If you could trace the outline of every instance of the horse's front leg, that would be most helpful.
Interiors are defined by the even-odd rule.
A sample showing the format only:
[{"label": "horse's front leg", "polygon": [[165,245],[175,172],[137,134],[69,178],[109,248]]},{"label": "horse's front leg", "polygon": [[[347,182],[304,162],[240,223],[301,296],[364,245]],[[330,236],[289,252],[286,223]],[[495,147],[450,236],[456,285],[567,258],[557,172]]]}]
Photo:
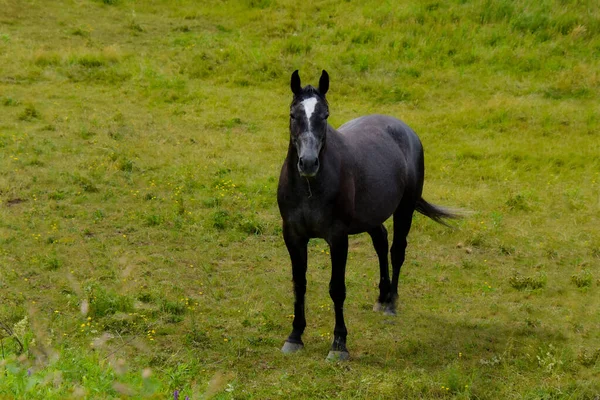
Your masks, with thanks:
[{"label": "horse's front leg", "polygon": [[335,316],[334,339],[329,353],[327,359],[336,361],[339,360],[346,360],[350,357],[346,345],[347,331],[344,320],[343,311],[343,307],[346,295],[345,276],[345,271],[348,249],[348,236],[345,234],[336,237],[330,241],[330,248],[332,267],[331,278],[329,288],[329,292],[334,304]]},{"label": "horse's front leg", "polygon": [[293,329],[281,350],[285,353],[292,353],[302,349],[303,345],[301,337],[306,326],[305,311],[306,276],[307,266],[307,249],[308,239],[297,236],[284,227],[283,237],[291,259],[294,293],[295,296],[294,309]]}]

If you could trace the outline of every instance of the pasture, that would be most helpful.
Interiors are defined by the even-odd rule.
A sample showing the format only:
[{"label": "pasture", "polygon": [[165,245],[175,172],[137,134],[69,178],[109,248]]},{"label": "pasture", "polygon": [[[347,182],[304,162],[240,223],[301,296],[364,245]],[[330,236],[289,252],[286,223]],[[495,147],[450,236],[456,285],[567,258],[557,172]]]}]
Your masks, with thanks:
[{"label": "pasture", "polygon": [[[340,1],[242,0],[238,1],[0,0],[0,399],[119,398],[191,398],[323,398],[598,399],[600,387],[600,4],[596,1],[457,0],[453,1]],[[289,78],[299,68],[304,84],[317,84],[322,68],[330,73],[330,123],[335,127],[362,114],[383,113],[402,119],[420,135],[425,151],[425,199],[433,203],[472,211],[452,230],[416,214],[400,278],[398,316],[390,317],[371,311],[378,294],[379,273],[376,254],[367,234],[351,237],[346,277],[349,363],[325,362],[333,332],[333,308],[328,292],[330,265],[327,243],[314,239],[309,245],[306,346],[300,354],[284,355],[279,351],[292,326],[293,300],[290,261],[282,239],[276,192],[279,171],[288,147]]]}]

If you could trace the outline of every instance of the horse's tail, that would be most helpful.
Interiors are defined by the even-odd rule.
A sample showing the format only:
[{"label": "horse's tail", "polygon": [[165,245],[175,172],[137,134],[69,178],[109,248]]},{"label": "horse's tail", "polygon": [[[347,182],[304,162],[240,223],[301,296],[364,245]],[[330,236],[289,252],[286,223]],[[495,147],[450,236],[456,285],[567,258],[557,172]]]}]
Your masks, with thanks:
[{"label": "horse's tail", "polygon": [[417,201],[415,209],[420,213],[428,217],[437,222],[446,226],[451,227],[444,219],[457,219],[462,217],[462,215],[459,211],[446,208],[429,203],[422,198]]}]

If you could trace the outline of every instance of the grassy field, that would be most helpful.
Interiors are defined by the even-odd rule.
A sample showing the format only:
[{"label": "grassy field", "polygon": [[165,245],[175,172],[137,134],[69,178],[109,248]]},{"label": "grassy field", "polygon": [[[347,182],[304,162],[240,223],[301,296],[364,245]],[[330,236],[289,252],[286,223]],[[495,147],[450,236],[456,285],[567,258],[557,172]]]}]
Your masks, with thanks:
[{"label": "grassy field", "polygon": [[[0,0],[0,399],[129,398],[207,398],[332,398],[599,399],[600,393],[600,4],[596,1],[459,0],[455,1],[332,1],[246,0],[236,1]],[[309,247],[306,347],[302,353],[286,357],[279,350],[291,327],[292,302],[291,267],[283,241],[275,195],[279,171],[288,145],[289,76],[298,68],[305,83],[316,84],[323,68],[330,73],[330,122],[335,126],[360,115],[383,112],[403,119],[421,136],[426,154],[425,198],[433,203],[473,211],[452,230],[416,215],[401,275],[399,311],[395,318],[373,313],[378,281],[377,257],[366,234],[351,238],[347,276],[346,320],[351,361],[340,364],[325,362],[335,320],[327,289],[330,270],[327,245],[316,239]]]}]

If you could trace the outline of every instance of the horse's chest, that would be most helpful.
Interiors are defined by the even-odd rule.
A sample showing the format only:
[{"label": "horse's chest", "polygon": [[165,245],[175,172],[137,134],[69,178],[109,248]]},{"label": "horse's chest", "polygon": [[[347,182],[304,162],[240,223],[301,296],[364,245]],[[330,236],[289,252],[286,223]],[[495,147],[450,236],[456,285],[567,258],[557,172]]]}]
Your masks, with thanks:
[{"label": "horse's chest", "polygon": [[300,202],[291,210],[289,221],[292,224],[300,231],[309,236],[314,237],[325,237],[332,223],[333,213],[331,207],[326,204],[325,205],[318,202],[315,202],[308,200]]}]

